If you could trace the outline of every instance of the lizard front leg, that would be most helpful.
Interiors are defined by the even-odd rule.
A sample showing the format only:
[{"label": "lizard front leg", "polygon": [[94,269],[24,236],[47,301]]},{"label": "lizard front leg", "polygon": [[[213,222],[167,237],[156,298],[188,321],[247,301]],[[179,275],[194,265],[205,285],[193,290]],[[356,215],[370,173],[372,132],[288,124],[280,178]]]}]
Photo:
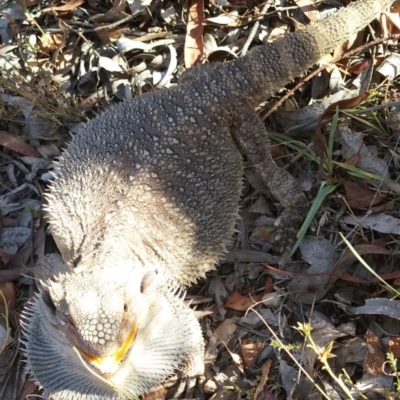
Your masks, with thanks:
[{"label": "lizard front leg", "polygon": [[170,399],[187,399],[200,398],[195,395],[196,387],[199,387],[201,398],[204,398],[203,392],[204,374],[204,341],[200,325],[195,319],[194,312],[193,315],[193,319],[187,322],[190,326],[191,332],[190,338],[191,342],[189,346],[184,364],[178,374],[179,383],[174,389]]},{"label": "lizard front leg", "polygon": [[288,172],[277,166],[271,155],[270,145],[266,129],[263,123],[250,107],[241,107],[240,112],[240,116],[234,116],[232,122],[231,133],[241,152],[256,169],[261,176],[262,180],[273,194],[285,208],[275,223],[277,230],[276,240],[280,245],[280,250],[282,254],[281,266],[286,262],[290,251],[295,239],[298,228],[305,216],[308,208],[308,203],[306,198],[300,185]]}]

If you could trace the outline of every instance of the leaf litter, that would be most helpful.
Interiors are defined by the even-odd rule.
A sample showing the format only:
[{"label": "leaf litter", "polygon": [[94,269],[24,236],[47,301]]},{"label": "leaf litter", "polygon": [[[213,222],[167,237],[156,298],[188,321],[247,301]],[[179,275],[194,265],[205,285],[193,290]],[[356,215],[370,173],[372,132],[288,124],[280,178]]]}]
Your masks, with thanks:
[{"label": "leaf litter", "polygon": [[[322,201],[293,260],[284,269],[278,270],[279,255],[274,248],[273,223],[281,208],[267,193],[249,165],[246,171],[238,232],[216,271],[189,291],[198,300],[193,306],[200,315],[206,342],[206,394],[214,399],[231,398],[283,399],[316,397],[315,385],[318,381],[332,400],[345,398],[337,383],[322,369],[317,355],[295,328],[298,322],[312,324],[312,339],[323,349],[333,343],[330,365],[338,376],[347,371],[351,395],[358,399],[361,392],[369,399],[378,399],[396,391],[395,371],[388,369],[388,352],[399,355],[400,332],[398,302],[392,290],[399,287],[398,255],[399,245],[399,124],[397,116],[400,105],[397,85],[399,58],[394,48],[398,40],[394,38],[369,49],[362,34],[324,60],[324,67],[300,78],[262,106],[261,115],[280,104],[281,108],[266,121],[276,161],[291,172],[305,189],[311,205],[317,195],[321,179],[335,187]],[[0,5],[0,132],[1,178],[0,207],[2,214],[0,289],[11,305],[8,319],[0,319],[0,339],[7,336],[7,343],[0,354],[0,397],[8,400],[40,398],[41,392],[22,372],[18,344],[20,333],[17,318],[23,305],[36,288],[34,276],[40,276],[40,261],[44,253],[57,252],[50,233],[45,231],[41,208],[45,187],[51,178],[54,162],[78,125],[111,105],[141,94],[177,84],[183,71],[198,62],[227,62],[254,47],[334,11],[338,2],[328,2],[322,7],[308,0],[290,2],[270,1],[264,10],[264,3],[228,0],[204,2],[193,0],[184,6],[177,1],[137,0],[100,1],[76,0],[58,1],[21,0]],[[376,37],[399,33],[400,9],[395,7],[371,27]],[[342,232],[372,271],[373,275],[344,244],[338,232]],[[344,112],[339,112],[336,130],[332,130],[332,120],[337,104]],[[306,377],[290,356],[297,360],[315,380]],[[329,156],[321,162],[320,148],[329,149]],[[168,392],[162,389],[154,398],[164,399]],[[7,324],[11,325],[11,336],[5,334]],[[389,282],[385,286],[374,274]],[[320,116],[331,105],[332,111]],[[361,46],[362,52],[351,52]],[[315,138],[316,127],[321,135]]]}]

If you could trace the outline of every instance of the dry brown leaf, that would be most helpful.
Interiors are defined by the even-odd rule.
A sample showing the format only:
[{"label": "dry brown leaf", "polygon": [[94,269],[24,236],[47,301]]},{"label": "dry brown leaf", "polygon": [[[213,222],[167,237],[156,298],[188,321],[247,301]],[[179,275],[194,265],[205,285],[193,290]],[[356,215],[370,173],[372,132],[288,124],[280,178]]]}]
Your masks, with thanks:
[{"label": "dry brown leaf", "polygon": [[352,166],[356,166],[359,162],[361,158],[362,157],[358,154],[356,154],[346,160],[345,164],[348,165]]},{"label": "dry brown leaf", "polygon": [[264,226],[256,227],[254,228],[252,234],[252,238],[256,238],[265,242],[268,243],[270,240],[275,228],[273,225],[262,225]]},{"label": "dry brown leaf", "polygon": [[269,35],[268,34],[267,42],[270,43],[284,36],[289,30],[289,26],[288,25],[284,25],[286,26],[273,27]]},{"label": "dry brown leaf", "polygon": [[203,33],[204,15],[203,0],[192,0],[189,10],[188,14],[187,31],[185,39],[184,53],[184,57],[185,67],[189,68],[203,59],[204,55],[204,44]]},{"label": "dry brown leaf", "polygon": [[285,146],[272,140],[271,139],[270,144],[271,154],[274,159],[279,160],[285,159],[286,156],[287,158],[287,151]]},{"label": "dry brown leaf", "polygon": [[[97,15],[93,22],[95,28],[98,28],[112,24],[130,16],[126,12],[126,1],[118,1],[114,3],[113,7],[104,14]],[[129,29],[129,27],[127,24],[123,24],[110,29],[102,30],[96,30],[96,34],[103,44],[108,44],[108,43],[117,41],[121,36],[123,32]]]},{"label": "dry brown leaf", "polygon": [[225,319],[214,331],[210,339],[214,339],[217,343],[227,342],[232,334],[234,333],[237,328],[237,327],[236,323],[238,319],[237,317],[233,317],[231,318]]},{"label": "dry brown leaf", "polygon": [[126,13],[126,1],[114,1],[113,4],[112,8],[108,10],[105,14],[97,14],[92,20],[98,23],[106,23],[111,24],[127,17],[131,14]]},{"label": "dry brown leaf", "polygon": [[353,74],[359,75],[368,68],[371,62],[371,60],[367,59],[353,65],[346,65],[347,68],[349,72],[350,72]]},{"label": "dry brown leaf", "polygon": [[59,6],[55,6],[47,7],[42,10],[42,12],[46,12],[53,11],[51,12],[58,11],[69,11],[73,10],[81,5],[86,1],[84,0],[71,0],[64,4]]},{"label": "dry brown leaf", "polygon": [[230,296],[225,304],[225,307],[230,308],[237,311],[246,311],[249,307],[253,306],[258,302],[262,301],[263,294],[256,295],[250,296],[244,296],[239,293],[235,290]]},{"label": "dry brown leaf", "polygon": [[272,293],[274,291],[273,284],[274,286],[274,282],[273,280],[270,276],[266,278],[268,279],[267,280],[265,285],[265,289],[264,296],[267,293]]},{"label": "dry brown leaf", "polygon": [[[15,311],[15,290],[13,282],[0,282],[0,290],[3,294],[5,298],[8,309],[8,310],[12,312]],[[4,299],[0,296],[0,313],[4,315],[6,307],[4,303]]]},{"label": "dry brown leaf", "polygon": [[276,400],[276,398],[274,394],[270,389],[265,386],[262,392],[262,397],[258,400]]},{"label": "dry brown leaf", "polygon": [[37,157],[41,157],[41,154],[34,148],[28,144],[24,142],[22,138],[14,136],[4,131],[0,131],[0,145],[5,147],[18,153],[28,156]]},{"label": "dry brown leaf", "polygon": [[46,52],[47,51],[53,51],[55,50],[62,44],[63,40],[63,36],[60,34],[55,34],[45,33],[45,34],[39,37],[39,45],[42,51]]},{"label": "dry brown leaf", "polygon": [[[4,261],[8,261],[14,256],[1,250],[0,251],[0,258]],[[0,271],[0,275],[1,273],[3,271]],[[12,279],[14,279],[13,277]],[[6,280],[8,280],[7,278]]]},{"label": "dry brown leaf", "polygon": [[12,255],[0,251],[0,257],[7,261],[6,268],[8,269],[0,269],[0,282],[6,282],[11,281],[17,279],[20,274],[26,270],[26,264],[28,260],[32,253],[32,240],[28,239],[26,243],[20,248],[16,254]]},{"label": "dry brown leaf", "polygon": [[[263,390],[265,395],[266,382],[267,383],[269,372],[272,364],[272,360],[268,359],[261,367],[262,376],[254,394],[254,399],[257,399],[259,395]],[[264,396],[264,399],[269,399],[271,400],[276,399],[270,391],[271,395],[267,392],[267,395]]]},{"label": "dry brown leaf", "polygon": [[[382,266],[385,261],[385,259],[384,255],[380,254],[373,254],[372,257],[373,260],[375,265],[378,266]],[[377,239],[372,240],[372,245],[375,246],[379,247],[383,249],[387,249],[387,245],[385,239],[381,238],[377,238]]]},{"label": "dry brown leaf", "polygon": [[38,4],[39,4],[40,0],[17,0],[17,2],[23,9],[29,7],[34,6]]},{"label": "dry brown leaf", "polygon": [[322,18],[319,12],[316,8],[315,9],[314,2],[311,0],[294,0],[297,5],[301,10],[309,19],[309,20],[313,22],[317,21]]},{"label": "dry brown leaf", "polygon": [[2,224],[0,224],[1,227],[14,227],[18,226],[18,223],[16,219],[8,217],[4,217],[3,215],[2,220]]},{"label": "dry brown leaf", "polygon": [[369,189],[366,185],[349,181],[344,181],[343,183],[345,194],[343,195],[337,195],[337,198],[340,203],[347,205],[352,209],[364,209],[377,204],[381,202],[385,197],[385,196],[375,193]]},{"label": "dry brown leaf", "polygon": [[388,348],[389,352],[393,353],[393,354],[396,358],[400,358],[400,337],[390,337],[388,343]]},{"label": "dry brown leaf", "polygon": [[363,365],[364,369],[366,373],[372,376],[380,376],[384,374],[383,367],[386,360],[385,355],[380,345],[379,339],[372,331],[368,330],[365,335],[366,345],[366,354]]},{"label": "dry brown leaf", "polygon": [[[355,255],[348,249],[345,249],[336,263],[334,270],[337,271],[347,271],[350,266],[356,259]],[[391,254],[390,250],[383,248],[379,246],[367,245],[357,245],[353,247],[359,255],[362,256],[368,254],[376,254],[389,255]],[[339,277],[347,281],[352,281],[359,284],[359,279],[345,274],[340,274]]]},{"label": "dry brown leaf", "polygon": [[[391,12],[385,14],[381,16],[381,28],[383,37],[389,37],[387,36],[398,34],[400,31],[400,4],[394,4],[391,8]],[[396,44],[398,39],[393,39],[388,42],[390,44]]]},{"label": "dry brown leaf", "polygon": [[156,386],[158,387],[152,389],[147,393],[143,395],[142,400],[165,400],[167,395],[167,390],[164,386],[160,385],[162,386]]},{"label": "dry brown leaf", "polygon": [[214,363],[217,357],[218,353],[218,349],[221,344],[228,341],[232,334],[236,331],[237,327],[236,323],[238,319],[237,317],[233,317],[226,319],[215,329],[210,338],[205,352],[204,360],[205,364],[210,364]]},{"label": "dry brown leaf", "polygon": [[[96,34],[103,44],[113,43],[117,41],[125,31],[129,31],[130,28],[129,28],[128,24],[123,24],[111,29],[103,30],[96,31]],[[95,28],[110,25],[107,23],[99,23],[95,22],[94,24]]]},{"label": "dry brown leaf", "polygon": [[234,390],[227,390],[226,386],[236,386],[236,383],[243,380],[243,375],[239,369],[237,368],[235,364],[230,364],[225,368],[221,370],[214,376],[206,381],[204,385],[204,391],[207,393],[214,393],[210,399],[215,400],[237,400],[238,396],[238,391]]},{"label": "dry brown leaf", "polygon": [[234,363],[234,364],[243,375],[244,372],[243,359],[241,358],[239,354],[232,352],[226,344],[226,343],[223,342],[223,344],[230,355]]},{"label": "dry brown leaf", "polygon": [[244,339],[241,341],[241,345],[242,355],[243,361],[246,367],[250,367],[254,365],[261,353],[264,349],[267,343],[263,342],[256,341],[249,339]]},{"label": "dry brown leaf", "polygon": [[33,398],[36,398],[31,396],[37,389],[37,384],[28,378],[25,383],[20,397],[19,396],[19,400],[25,400]]},{"label": "dry brown leaf", "polygon": [[370,92],[365,92],[355,97],[339,101],[331,104],[327,108],[321,115],[318,122],[317,126],[315,130],[315,138],[314,136],[316,154],[320,157],[320,164],[318,173],[318,177],[320,178],[324,177],[323,165],[324,165],[326,157],[326,152],[327,146],[326,142],[325,137],[322,131],[322,123],[324,119],[328,116],[335,114],[337,109],[349,109],[354,108],[368,98]]}]

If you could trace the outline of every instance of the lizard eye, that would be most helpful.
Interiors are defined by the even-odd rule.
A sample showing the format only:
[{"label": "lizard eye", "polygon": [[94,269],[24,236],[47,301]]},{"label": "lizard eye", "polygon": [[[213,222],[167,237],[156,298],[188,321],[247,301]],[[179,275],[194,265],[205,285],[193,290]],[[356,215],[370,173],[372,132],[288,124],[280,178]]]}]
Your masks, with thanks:
[{"label": "lizard eye", "polygon": [[43,301],[50,310],[54,313],[56,312],[56,307],[54,304],[53,300],[52,300],[50,295],[47,291],[43,291],[42,294],[42,299]]},{"label": "lizard eye", "polygon": [[127,303],[124,303],[124,311],[125,313],[128,312],[128,307]]}]

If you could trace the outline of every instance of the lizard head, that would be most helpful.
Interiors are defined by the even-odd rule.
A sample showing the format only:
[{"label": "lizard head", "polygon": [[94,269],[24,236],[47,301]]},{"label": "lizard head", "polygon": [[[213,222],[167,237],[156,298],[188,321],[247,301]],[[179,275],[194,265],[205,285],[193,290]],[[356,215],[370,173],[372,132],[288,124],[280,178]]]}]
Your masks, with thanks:
[{"label": "lizard head", "polygon": [[[150,297],[147,291],[149,288],[142,285],[143,278],[140,274],[140,269],[134,273],[132,269],[118,267],[117,269],[98,269],[77,274],[62,275],[57,282],[50,282],[42,293],[42,299],[58,320],[55,327],[67,337],[73,345],[88,362],[101,368],[105,368],[105,361],[114,359],[115,369],[125,356],[137,333],[138,324],[144,324],[145,310]],[[109,363],[109,367],[114,366]]]},{"label": "lizard head", "polygon": [[199,328],[192,312],[174,292],[157,284],[157,275],[145,275],[133,267],[117,266],[114,270],[98,268],[78,273],[69,272],[59,275],[56,280],[47,281],[40,292],[33,299],[25,312],[25,349],[28,367],[38,382],[58,399],[71,398],[82,400],[91,398],[110,399],[141,395],[175,372],[183,363],[191,345],[193,331]]}]

